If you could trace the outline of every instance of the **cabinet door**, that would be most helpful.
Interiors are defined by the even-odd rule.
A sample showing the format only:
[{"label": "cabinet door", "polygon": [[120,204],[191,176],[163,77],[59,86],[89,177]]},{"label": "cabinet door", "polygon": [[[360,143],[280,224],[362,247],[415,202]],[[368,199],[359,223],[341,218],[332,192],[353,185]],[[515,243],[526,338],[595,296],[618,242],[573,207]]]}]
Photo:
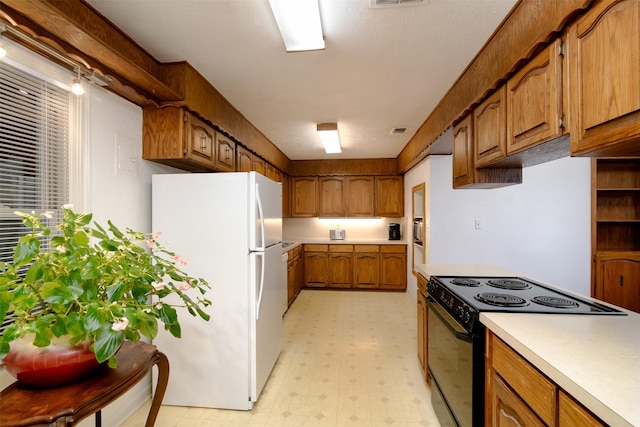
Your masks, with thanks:
[{"label": "cabinet door", "polygon": [[328,283],[329,259],[328,252],[305,252],[304,257],[305,287],[327,287]]},{"label": "cabinet door", "polygon": [[477,107],[474,109],[473,116],[474,140],[474,164],[476,168],[485,166],[496,160],[501,159],[506,156],[506,87],[502,86]]},{"label": "cabinet door", "polygon": [[266,171],[265,162],[263,159],[253,155],[253,159],[252,170],[264,176],[266,176]]},{"label": "cabinet door", "polygon": [[351,288],[353,283],[353,278],[352,253],[329,253],[329,287],[336,288]]},{"label": "cabinet door", "polygon": [[596,268],[596,297],[610,303],[636,312],[640,312],[640,260],[626,259],[603,259],[598,256]]},{"label": "cabinet door", "polygon": [[191,114],[185,113],[186,121],[186,127],[187,157],[191,160],[214,169],[214,146],[215,130],[204,122]]},{"label": "cabinet door", "polygon": [[427,312],[428,308],[422,292],[418,289],[417,294],[417,335],[418,357],[425,378],[428,378],[427,369],[428,362],[427,357],[428,352],[427,345]]},{"label": "cabinet door", "polygon": [[291,217],[314,217],[318,216],[318,181],[316,177],[291,177]]},{"label": "cabinet door", "polygon": [[319,193],[319,216],[332,217],[343,217],[346,215],[345,204],[344,177],[320,177],[318,181]]},{"label": "cabinet door", "polygon": [[561,121],[562,109],[562,71],[560,49],[562,40],[558,39],[533,59],[507,82],[507,154],[511,154],[540,143],[562,135]]},{"label": "cabinet door", "polygon": [[248,172],[252,171],[253,163],[253,154],[243,147],[238,145],[236,148],[236,171],[241,172]]},{"label": "cabinet door", "polygon": [[491,381],[492,382],[490,401],[492,406],[491,411],[492,416],[491,423],[491,427],[513,427],[517,426],[524,427],[545,427],[544,423],[540,421],[530,408],[504,383],[498,375],[493,374]]},{"label": "cabinet door", "polygon": [[290,177],[283,174],[282,179],[282,214],[284,218],[291,217],[291,208],[290,181]]},{"label": "cabinet door", "polygon": [[235,171],[235,143],[224,135],[219,132],[215,132],[215,142],[216,152],[215,161],[216,169],[220,171],[232,172]]},{"label": "cabinet door", "polygon": [[380,289],[406,290],[407,267],[406,262],[406,247],[402,245],[384,245],[380,247]]},{"label": "cabinet door", "polygon": [[[296,288],[296,273],[295,258],[288,260],[287,267],[287,288],[288,306],[290,306],[294,300],[297,293]],[[291,257],[291,255],[288,256]]]},{"label": "cabinet door", "polygon": [[571,155],[582,154],[615,156],[640,155],[640,145],[637,141],[640,136],[640,2],[634,0],[596,2],[589,11],[572,25],[568,32],[570,79],[569,89],[570,108]]},{"label": "cabinet door", "polygon": [[472,121],[473,115],[470,114],[453,128],[453,145],[452,150],[453,172],[453,187],[458,188],[463,187],[474,182],[473,147],[473,134]]},{"label": "cabinet door", "polygon": [[371,289],[375,289],[379,287],[379,256],[377,252],[371,252],[367,253],[354,253],[354,288]]},{"label": "cabinet door", "polygon": [[604,427],[603,423],[590,413],[571,397],[561,390],[559,393],[559,412],[558,423],[559,427],[570,427],[574,426],[589,427]]},{"label": "cabinet door", "polygon": [[374,217],[374,178],[371,176],[352,176],[346,177],[345,190],[346,215],[349,217]]},{"label": "cabinet door", "polygon": [[402,217],[404,210],[404,197],[403,176],[376,176],[374,180],[375,184],[375,215],[385,217]]},{"label": "cabinet door", "polygon": [[300,252],[295,258],[295,286],[296,296],[304,286],[305,278],[305,272],[304,255]]},{"label": "cabinet door", "polygon": [[265,162],[265,176],[270,179],[276,181],[277,177],[276,170],[274,166],[270,164]]}]

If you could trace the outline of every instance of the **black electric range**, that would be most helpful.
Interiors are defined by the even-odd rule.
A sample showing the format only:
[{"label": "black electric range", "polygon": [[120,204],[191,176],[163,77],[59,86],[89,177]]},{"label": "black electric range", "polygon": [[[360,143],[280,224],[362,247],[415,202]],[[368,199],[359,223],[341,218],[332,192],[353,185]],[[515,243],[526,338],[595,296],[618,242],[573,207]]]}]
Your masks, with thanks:
[{"label": "black electric range", "polygon": [[468,329],[472,328],[477,320],[480,312],[505,312],[561,314],[627,314],[622,311],[586,298],[582,298],[522,277],[471,277],[449,276],[432,276],[428,284],[428,293],[448,310],[454,317]]},{"label": "black electric range", "polygon": [[428,294],[426,298],[428,321],[428,371],[434,386],[431,395],[432,405],[443,427],[484,427],[484,366],[485,350],[484,327],[478,319],[481,312],[543,313],[552,314],[597,315],[627,315],[623,311],[587,298],[582,298],[528,279],[517,277],[488,277],[432,276],[427,286]]}]

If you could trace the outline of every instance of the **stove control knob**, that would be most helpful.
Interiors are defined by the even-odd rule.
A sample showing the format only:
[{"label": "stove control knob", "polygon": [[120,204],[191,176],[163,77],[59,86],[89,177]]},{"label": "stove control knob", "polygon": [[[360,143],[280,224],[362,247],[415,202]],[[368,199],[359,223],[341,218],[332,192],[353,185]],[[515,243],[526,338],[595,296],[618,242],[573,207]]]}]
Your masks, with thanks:
[{"label": "stove control knob", "polygon": [[428,285],[428,290],[431,294],[432,293],[436,290],[437,286],[435,283],[431,282],[429,282]]},{"label": "stove control knob", "polygon": [[465,318],[464,317],[464,313],[465,313],[464,307],[460,306],[456,311],[457,316],[461,319]]},{"label": "stove control knob", "polygon": [[471,319],[471,315],[469,311],[466,311],[464,315],[464,322],[468,324]]}]

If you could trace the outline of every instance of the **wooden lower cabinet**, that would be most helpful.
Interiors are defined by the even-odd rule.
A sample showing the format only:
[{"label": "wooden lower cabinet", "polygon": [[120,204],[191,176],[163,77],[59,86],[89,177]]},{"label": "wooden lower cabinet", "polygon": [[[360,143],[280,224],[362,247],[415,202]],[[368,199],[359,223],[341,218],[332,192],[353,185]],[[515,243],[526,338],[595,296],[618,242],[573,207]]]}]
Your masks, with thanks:
[{"label": "wooden lower cabinet", "polygon": [[328,287],[333,288],[351,288],[353,285],[353,245],[329,245],[329,278]]},{"label": "wooden lower cabinet", "polygon": [[618,253],[614,252],[608,253],[604,252],[596,255],[595,264],[595,271],[594,296],[597,298],[615,305],[640,313],[640,252],[622,252]]},{"label": "wooden lower cabinet", "polygon": [[428,370],[428,307],[425,299],[427,295],[427,279],[417,273],[417,343],[418,357],[424,377],[429,381]]},{"label": "wooden lower cabinet", "polygon": [[336,244],[329,245],[315,244],[306,244],[304,249],[305,255],[305,286],[312,288],[371,289],[390,290],[406,290],[406,276],[407,272],[406,245],[358,245]]},{"label": "wooden lower cabinet", "polygon": [[375,289],[379,288],[379,245],[355,245],[354,252],[354,288],[365,289]]},{"label": "wooden lower cabinet", "polygon": [[323,288],[328,286],[329,256],[328,249],[328,245],[304,245],[304,281],[305,287],[316,288]]},{"label": "wooden lower cabinet", "polygon": [[501,379],[498,375],[493,374],[492,381],[492,393],[490,398],[492,409],[492,414],[491,425],[498,427],[507,427],[519,426],[526,427],[544,427],[545,425],[518,395],[509,388]]},{"label": "wooden lower cabinet", "polygon": [[406,246],[402,245],[382,245],[380,248],[380,288],[392,290],[405,290],[407,282],[407,263]]},{"label": "wooden lower cabinet", "polygon": [[302,250],[303,246],[297,246],[288,252],[287,279],[288,306],[290,307],[304,285],[304,255]]},{"label": "wooden lower cabinet", "polygon": [[561,427],[584,426],[604,426],[605,424],[592,414],[556,384],[539,371],[524,358],[491,332],[487,330],[486,340],[487,344],[485,365],[486,381],[485,416],[485,426],[538,426]]}]

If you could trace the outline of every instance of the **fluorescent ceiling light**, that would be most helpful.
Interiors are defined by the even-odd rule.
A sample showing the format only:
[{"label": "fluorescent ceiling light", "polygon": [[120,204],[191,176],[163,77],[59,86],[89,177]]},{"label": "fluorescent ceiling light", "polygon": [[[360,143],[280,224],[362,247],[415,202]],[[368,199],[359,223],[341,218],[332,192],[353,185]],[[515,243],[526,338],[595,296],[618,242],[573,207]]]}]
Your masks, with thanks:
[{"label": "fluorescent ceiling light", "polygon": [[337,127],[337,124],[333,123],[324,123],[317,125],[317,131],[320,137],[324,147],[326,153],[329,154],[341,153],[341,149]]},{"label": "fluorescent ceiling light", "polygon": [[286,48],[287,52],[325,49],[325,47],[320,18],[318,0],[269,0],[270,5],[274,15]]}]

